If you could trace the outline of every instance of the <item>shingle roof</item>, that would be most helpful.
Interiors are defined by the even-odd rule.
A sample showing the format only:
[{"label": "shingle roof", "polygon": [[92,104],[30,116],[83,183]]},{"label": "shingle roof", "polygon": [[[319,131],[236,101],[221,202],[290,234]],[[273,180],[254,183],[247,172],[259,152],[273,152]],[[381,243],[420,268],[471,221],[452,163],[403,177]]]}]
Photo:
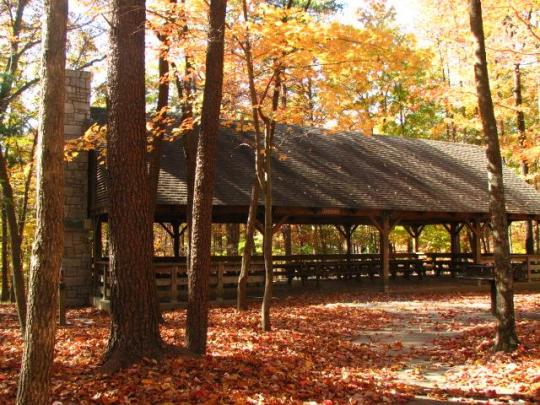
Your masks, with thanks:
[{"label": "shingle roof", "polygon": [[[461,213],[488,213],[488,195],[485,152],[483,147],[465,144],[384,136],[367,136],[351,132],[333,133],[319,129],[279,125],[276,132],[273,160],[273,198],[275,207],[336,208],[371,210],[415,211]],[[253,134],[243,134],[233,128],[223,128],[219,137],[214,202],[214,206],[248,206],[253,177]],[[158,193],[158,205],[173,206],[186,206],[186,176],[184,155],[181,142],[164,143]],[[507,167],[504,173],[508,213],[540,216],[540,194]],[[103,205],[106,193],[101,180],[98,195],[98,205]]]}]

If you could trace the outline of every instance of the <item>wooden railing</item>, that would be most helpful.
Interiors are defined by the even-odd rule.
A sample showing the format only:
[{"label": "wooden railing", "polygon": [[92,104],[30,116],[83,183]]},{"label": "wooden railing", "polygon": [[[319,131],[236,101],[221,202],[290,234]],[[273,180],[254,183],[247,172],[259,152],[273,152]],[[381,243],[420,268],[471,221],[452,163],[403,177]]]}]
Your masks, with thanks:
[{"label": "wooden railing", "polygon": [[[379,277],[382,271],[381,258],[380,254],[361,254],[341,255],[332,254],[328,255],[310,255],[274,256],[274,281],[291,283],[294,278],[302,281],[313,280],[318,283],[320,279],[330,278]],[[411,253],[399,253],[391,256],[390,271],[393,277],[400,275],[407,277],[414,273],[421,277],[427,274],[438,276],[444,273],[456,274],[472,263],[472,255],[468,254],[453,255],[444,253],[415,254]],[[178,258],[155,258],[154,267],[160,302],[173,304],[186,301],[188,284],[185,257]],[[221,300],[235,297],[241,262],[241,257],[213,256],[209,280],[210,300]],[[110,273],[107,259],[95,261],[93,271],[93,290],[95,296],[106,300],[110,299]],[[540,280],[540,255],[512,255],[512,260],[516,269],[520,269],[529,281]],[[261,289],[265,282],[264,263],[262,256],[253,256],[248,281],[248,290]],[[491,263],[493,259],[489,256],[483,256],[483,263]]]},{"label": "wooden railing", "polygon": [[[512,254],[510,258],[514,271],[520,274],[518,278],[525,279],[529,282],[540,281],[540,255],[518,254]],[[483,255],[481,260],[481,264],[494,265],[494,255]]]}]

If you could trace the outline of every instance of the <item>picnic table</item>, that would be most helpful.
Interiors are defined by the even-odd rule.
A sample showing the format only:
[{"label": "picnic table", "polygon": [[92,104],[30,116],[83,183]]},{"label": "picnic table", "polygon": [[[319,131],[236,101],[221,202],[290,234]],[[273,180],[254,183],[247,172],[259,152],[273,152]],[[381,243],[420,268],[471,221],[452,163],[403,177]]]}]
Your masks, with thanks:
[{"label": "picnic table", "polygon": [[411,273],[415,272],[421,279],[425,274],[424,262],[422,259],[414,258],[408,258],[404,259],[400,258],[390,260],[390,266],[392,278],[396,278],[397,272],[402,272],[405,278],[410,278]]}]

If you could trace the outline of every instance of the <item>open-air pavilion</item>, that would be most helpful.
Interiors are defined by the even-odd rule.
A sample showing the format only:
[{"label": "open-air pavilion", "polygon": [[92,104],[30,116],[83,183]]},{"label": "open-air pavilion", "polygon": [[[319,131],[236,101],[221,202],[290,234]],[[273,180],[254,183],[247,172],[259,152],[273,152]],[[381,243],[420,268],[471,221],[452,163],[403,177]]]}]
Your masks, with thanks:
[{"label": "open-air pavilion", "polygon": [[[488,253],[481,250],[481,235],[489,225],[489,202],[485,152],[482,147],[466,144],[385,136],[365,136],[358,133],[331,132],[319,129],[290,126],[278,126],[273,159],[273,214],[276,231],[282,224],[331,224],[337,227],[347,242],[347,253],[343,255],[275,256],[275,280],[310,279],[369,276],[381,280],[386,289],[392,276],[416,274],[420,276],[456,271],[468,263],[485,263],[491,260]],[[182,141],[164,143],[155,218],[156,223],[166,224],[174,244],[175,257],[156,259],[156,277],[162,301],[174,305],[185,299],[187,286],[185,258],[180,256],[180,239],[185,229],[187,192],[186,167]],[[213,213],[213,223],[245,223],[254,179],[253,134],[246,131],[238,124],[223,128],[219,138]],[[403,226],[416,241],[424,227],[433,224],[443,224],[450,234],[451,253],[422,255],[417,252],[394,254],[390,252],[389,234],[396,225]],[[504,168],[507,213],[509,221],[540,221],[540,194],[509,168]],[[102,224],[107,220],[107,190],[103,167],[95,164],[95,155],[90,163],[90,212],[96,235],[101,235]],[[241,260],[237,257],[215,257],[210,285],[214,288],[213,297],[220,298],[227,294],[227,288],[235,288]],[[378,229],[380,236],[380,254],[352,254],[351,236],[358,225],[370,225]],[[94,243],[93,302],[107,300],[109,291],[106,259],[102,257],[102,243]],[[538,277],[540,257],[530,253],[511,256],[521,277],[529,280]],[[461,253],[458,240],[460,231],[466,227],[472,235],[471,253]],[[262,263],[255,257],[249,284],[256,285],[263,281]],[[94,110],[94,121],[103,120],[103,111]],[[258,212],[261,223],[264,216],[264,207],[261,199]]]}]

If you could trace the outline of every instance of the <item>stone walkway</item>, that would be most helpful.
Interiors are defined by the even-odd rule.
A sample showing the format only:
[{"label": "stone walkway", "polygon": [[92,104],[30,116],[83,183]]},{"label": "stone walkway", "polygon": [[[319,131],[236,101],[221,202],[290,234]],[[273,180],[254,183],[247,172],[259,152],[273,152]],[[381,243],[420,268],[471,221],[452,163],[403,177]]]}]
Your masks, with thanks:
[{"label": "stone walkway", "polygon": [[[491,398],[474,397],[462,398],[450,398],[443,400],[432,399],[428,397],[429,392],[438,389],[471,392],[478,388],[457,377],[464,372],[466,366],[432,362],[426,354],[430,348],[436,347],[446,339],[456,338],[468,328],[493,323],[494,319],[490,313],[489,303],[487,298],[485,304],[467,305],[456,305],[443,302],[431,302],[428,309],[423,302],[377,302],[359,305],[371,310],[378,310],[391,313],[399,320],[380,330],[366,331],[354,339],[354,343],[370,345],[383,345],[387,347],[386,355],[394,358],[396,362],[404,364],[402,368],[396,372],[396,377],[399,382],[416,387],[426,392],[408,403],[410,405],[470,403],[482,404],[513,403],[526,403],[521,401],[513,402],[507,400],[500,402]],[[517,319],[540,320],[540,313],[517,313]],[[511,388],[497,388],[493,390],[496,396],[507,396],[517,392]]]}]

